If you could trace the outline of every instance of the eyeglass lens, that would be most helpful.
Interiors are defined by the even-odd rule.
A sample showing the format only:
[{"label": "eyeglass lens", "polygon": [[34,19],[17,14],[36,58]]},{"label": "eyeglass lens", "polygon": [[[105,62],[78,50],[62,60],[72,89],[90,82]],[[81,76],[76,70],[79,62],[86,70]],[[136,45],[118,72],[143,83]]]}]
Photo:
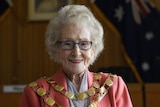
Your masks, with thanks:
[{"label": "eyeglass lens", "polygon": [[76,44],[78,45],[81,50],[86,50],[90,49],[92,45],[92,41],[81,41],[77,43],[76,43],[73,41],[58,41],[61,45],[62,49],[66,50],[70,50],[73,49]]}]

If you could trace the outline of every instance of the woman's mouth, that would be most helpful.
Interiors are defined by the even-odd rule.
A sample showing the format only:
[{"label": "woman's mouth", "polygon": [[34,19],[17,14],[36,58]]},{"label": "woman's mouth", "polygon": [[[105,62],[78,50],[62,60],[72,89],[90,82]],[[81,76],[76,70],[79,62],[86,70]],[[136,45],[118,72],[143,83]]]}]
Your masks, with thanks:
[{"label": "woman's mouth", "polygon": [[71,60],[69,61],[75,64],[78,64],[82,62],[82,60]]}]

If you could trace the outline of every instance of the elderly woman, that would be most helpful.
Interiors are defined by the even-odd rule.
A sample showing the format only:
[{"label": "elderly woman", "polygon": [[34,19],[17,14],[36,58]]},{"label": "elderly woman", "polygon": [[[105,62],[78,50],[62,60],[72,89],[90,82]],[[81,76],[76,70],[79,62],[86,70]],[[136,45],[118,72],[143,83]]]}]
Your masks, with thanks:
[{"label": "elderly woman", "polygon": [[88,68],[96,59],[102,51],[104,47],[103,44],[103,29],[101,25],[97,19],[93,15],[90,10],[83,5],[67,5],[58,11],[57,15],[50,20],[46,34],[46,45],[48,52],[52,59],[61,65],[61,69],[54,74],[54,75],[49,78],[45,77],[39,79],[31,83],[25,87],[21,102],[20,107],[132,107],[132,103],[126,86],[123,80],[118,76],[110,74],[104,73],[96,73],[90,72]]}]

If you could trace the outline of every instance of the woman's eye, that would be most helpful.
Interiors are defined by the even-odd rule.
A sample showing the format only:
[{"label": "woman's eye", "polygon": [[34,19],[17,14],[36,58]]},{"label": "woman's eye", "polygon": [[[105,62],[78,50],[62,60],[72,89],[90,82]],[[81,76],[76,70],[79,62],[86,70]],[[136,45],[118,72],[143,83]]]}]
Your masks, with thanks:
[{"label": "woman's eye", "polygon": [[87,46],[87,42],[81,42],[81,45],[85,46],[86,44]]},{"label": "woman's eye", "polygon": [[68,46],[72,45],[72,42],[67,42],[63,44],[66,45],[70,45]]}]

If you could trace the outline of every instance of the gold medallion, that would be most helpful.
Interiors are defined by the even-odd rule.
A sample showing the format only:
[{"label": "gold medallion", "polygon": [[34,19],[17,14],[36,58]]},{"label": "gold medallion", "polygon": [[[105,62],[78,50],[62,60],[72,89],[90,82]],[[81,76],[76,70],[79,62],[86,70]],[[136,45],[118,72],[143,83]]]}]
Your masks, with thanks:
[{"label": "gold medallion", "polygon": [[33,82],[29,84],[29,87],[34,87],[38,84],[35,82]]},{"label": "gold medallion", "polygon": [[98,92],[95,96],[95,101],[99,101],[100,98],[100,94]]},{"label": "gold medallion", "polygon": [[97,103],[92,103],[87,107],[99,107],[95,104]]},{"label": "gold medallion", "polygon": [[74,98],[74,94],[72,92],[68,92],[68,90],[65,94],[65,96],[69,98],[69,99],[73,99]]},{"label": "gold medallion", "polygon": [[112,73],[108,74],[112,77],[116,77],[118,75],[114,74],[110,74]]},{"label": "gold medallion", "polygon": [[53,88],[55,88],[55,90],[60,92],[61,91],[65,88],[64,87],[60,85],[57,85]]},{"label": "gold medallion", "polygon": [[112,86],[113,83],[114,82],[109,79],[106,79],[105,84],[108,86]]},{"label": "gold medallion", "polygon": [[76,94],[78,100],[82,100],[86,98],[88,96],[83,92],[81,93]]},{"label": "gold medallion", "polygon": [[95,90],[92,88],[90,88],[90,90],[89,88],[87,92],[89,96],[93,96],[95,94]]},{"label": "gold medallion", "polygon": [[55,101],[50,97],[45,100],[46,104],[49,104],[47,105],[51,106],[55,104]]},{"label": "gold medallion", "polygon": [[56,82],[51,78],[50,78],[45,79],[49,82],[47,83],[51,83],[51,84]]},{"label": "gold medallion", "polygon": [[99,83],[95,82],[93,82],[93,86],[96,88],[99,88],[100,87]]},{"label": "gold medallion", "polygon": [[96,80],[100,80],[102,77],[102,75],[100,74],[95,74],[94,79]]},{"label": "gold medallion", "polygon": [[42,88],[40,88],[37,90],[37,94],[41,96],[45,95],[46,93],[46,91]]}]

